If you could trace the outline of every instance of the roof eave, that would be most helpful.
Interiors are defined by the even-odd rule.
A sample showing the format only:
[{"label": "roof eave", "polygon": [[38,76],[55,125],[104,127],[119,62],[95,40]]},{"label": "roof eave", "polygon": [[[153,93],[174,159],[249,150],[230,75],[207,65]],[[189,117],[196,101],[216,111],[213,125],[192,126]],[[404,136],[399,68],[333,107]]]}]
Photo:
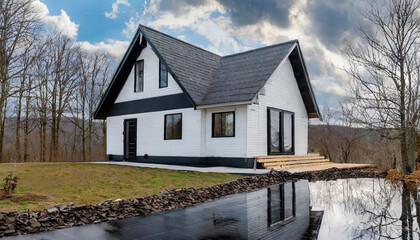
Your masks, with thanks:
[{"label": "roof eave", "polygon": [[119,64],[107,89],[101,99],[94,113],[94,118],[97,119],[106,119],[106,114],[102,113],[104,106],[105,102],[119,75],[129,56],[135,45],[136,44],[141,44],[142,35],[143,35],[138,29],[130,44],[122,59]]}]

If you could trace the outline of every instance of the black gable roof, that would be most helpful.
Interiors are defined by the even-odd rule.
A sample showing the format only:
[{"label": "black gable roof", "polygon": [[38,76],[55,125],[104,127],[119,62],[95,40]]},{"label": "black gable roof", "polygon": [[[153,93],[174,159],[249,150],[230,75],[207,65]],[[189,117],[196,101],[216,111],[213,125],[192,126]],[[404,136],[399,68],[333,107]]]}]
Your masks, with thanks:
[{"label": "black gable roof", "polygon": [[[137,33],[117,71],[107,91],[95,113],[95,118],[104,119],[115,100],[128,74],[122,74],[120,67],[126,71],[134,64],[132,56],[126,63],[127,55],[133,55],[138,57],[147,42],[161,61],[165,63],[168,70],[190,100],[194,106],[202,106],[206,105],[248,101],[252,100],[284,58],[289,57],[293,67],[295,74],[309,117],[321,117],[316,102],[300,50],[298,41],[296,40],[223,57],[140,24]],[[133,42],[137,42],[136,52],[131,54]]]}]

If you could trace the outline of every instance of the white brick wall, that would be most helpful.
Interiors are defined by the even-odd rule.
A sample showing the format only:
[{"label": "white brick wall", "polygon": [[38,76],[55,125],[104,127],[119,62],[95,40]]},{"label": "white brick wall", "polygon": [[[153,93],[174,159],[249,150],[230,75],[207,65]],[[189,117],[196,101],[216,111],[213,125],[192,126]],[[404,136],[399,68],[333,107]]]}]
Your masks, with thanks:
[{"label": "white brick wall", "polygon": [[267,107],[271,107],[283,110],[291,111],[295,113],[295,154],[307,154],[308,134],[308,119],[306,109],[297,84],[290,61],[287,59],[284,63],[278,66],[270,78],[259,96],[259,104],[249,105],[247,109],[248,115],[248,124],[247,129],[248,133],[247,140],[247,156],[251,157],[267,155]]},{"label": "white brick wall", "polygon": [[143,92],[134,92],[134,65],[128,78],[120,92],[116,100],[116,103],[148,98],[181,93],[183,92],[171,75],[169,73],[168,80],[168,87],[164,88],[159,88],[159,59],[153,51],[149,45],[144,49],[143,49],[137,60],[144,60],[144,88]]}]

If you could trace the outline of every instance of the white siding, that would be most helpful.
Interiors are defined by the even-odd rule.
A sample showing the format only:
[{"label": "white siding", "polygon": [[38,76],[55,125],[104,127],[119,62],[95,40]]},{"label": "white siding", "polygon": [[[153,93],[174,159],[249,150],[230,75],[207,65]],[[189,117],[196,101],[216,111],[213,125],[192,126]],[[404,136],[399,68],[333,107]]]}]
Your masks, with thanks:
[{"label": "white siding", "polygon": [[[107,118],[107,154],[123,155],[123,125],[124,119],[137,119],[137,156],[141,156],[145,154],[152,156],[172,156],[195,157],[200,156],[201,146],[201,130],[199,126],[201,125],[201,111],[190,108],[186,109],[182,109],[156,112],[110,117]],[[164,114],[182,113],[182,139],[178,140],[164,140]]]},{"label": "white siding", "polygon": [[[289,59],[278,66],[259,95],[257,104],[225,107],[209,108],[201,110],[194,110],[194,108],[118,116],[107,118],[107,154],[123,155],[123,125],[124,119],[137,118],[137,155],[164,156],[205,157],[247,157],[251,158],[256,156],[267,155],[267,106],[283,110],[287,110],[295,113],[295,154],[307,154],[307,141],[308,121],[307,114]],[[122,102],[174,94],[182,93],[181,89],[169,74],[168,88],[159,88],[159,60],[149,46],[140,53],[139,59],[144,59],[144,92],[134,93],[134,74],[132,70],[118,97],[116,102]],[[235,137],[217,138],[212,138],[212,112],[235,111]],[[164,114],[183,113],[182,140],[164,140]]]},{"label": "white siding", "polygon": [[307,154],[308,135],[308,119],[306,109],[297,84],[290,61],[287,59],[286,61],[277,67],[258,96],[258,104],[248,105],[247,109],[248,115],[247,132],[248,130],[247,143],[247,157],[251,157],[267,155],[267,107],[271,107],[283,110],[291,111],[295,113],[295,154]]},{"label": "white siding", "polygon": [[133,66],[129,76],[119,94],[115,102],[122,102],[148,98],[181,93],[183,92],[171,75],[169,73],[168,80],[168,87],[164,88],[159,88],[159,59],[153,51],[149,45],[144,49],[143,49],[137,60],[144,60],[144,87],[143,92],[134,92],[134,66]]},{"label": "white siding", "polygon": [[[226,107],[214,108],[210,108],[202,111],[206,111],[206,136],[205,141],[206,147],[205,156],[210,157],[246,157],[247,125],[247,105],[240,105],[238,106]],[[229,111],[235,111],[235,137],[228,137],[212,138],[212,113],[221,112],[227,112]]]}]

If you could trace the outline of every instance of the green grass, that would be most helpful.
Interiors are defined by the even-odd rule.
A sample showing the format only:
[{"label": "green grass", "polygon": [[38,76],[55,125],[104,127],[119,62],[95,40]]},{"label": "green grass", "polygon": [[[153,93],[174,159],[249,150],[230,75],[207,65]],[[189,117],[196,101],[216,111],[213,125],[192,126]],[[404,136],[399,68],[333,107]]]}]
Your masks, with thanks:
[{"label": "green grass", "polygon": [[[34,210],[41,209],[71,202],[77,205],[92,204],[108,199],[122,199],[143,197],[155,194],[161,191],[165,191],[165,186],[169,189],[193,187],[206,187],[234,180],[242,176],[239,175],[216,173],[206,173],[145,168],[125,166],[98,164],[68,163],[23,163],[16,166],[15,176],[19,177],[18,185],[14,195],[10,198],[6,198],[0,199],[0,211],[10,211],[30,209]],[[0,164],[0,181],[13,171],[13,164]],[[5,183],[1,181],[0,188]]]}]

